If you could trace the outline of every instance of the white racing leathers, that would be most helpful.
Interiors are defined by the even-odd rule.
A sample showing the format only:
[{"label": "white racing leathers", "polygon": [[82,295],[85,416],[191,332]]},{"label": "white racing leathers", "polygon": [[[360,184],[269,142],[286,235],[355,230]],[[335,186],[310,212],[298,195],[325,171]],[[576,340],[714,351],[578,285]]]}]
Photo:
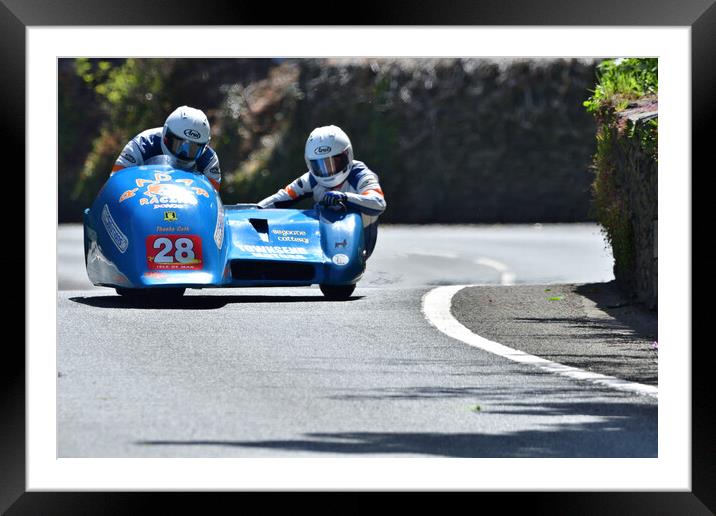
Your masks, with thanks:
[{"label": "white racing leathers", "polygon": [[342,192],[347,195],[347,204],[361,213],[365,234],[366,256],[371,256],[377,240],[378,218],[386,208],[386,202],[377,175],[373,172],[362,162],[354,160],[348,177],[342,184],[330,189],[319,184],[311,174],[307,172],[273,195],[264,199],[258,203],[263,208],[284,208],[289,207],[302,200],[312,197],[315,202],[319,202],[326,191],[330,190]]},{"label": "white racing leathers", "polygon": [[[158,127],[143,131],[128,142],[115,162],[112,172],[125,168],[145,164],[150,158],[164,154],[161,143],[163,127]],[[220,186],[221,174],[217,153],[207,145],[200,157],[194,162],[187,162],[185,169],[202,173],[206,176],[218,192]]]}]

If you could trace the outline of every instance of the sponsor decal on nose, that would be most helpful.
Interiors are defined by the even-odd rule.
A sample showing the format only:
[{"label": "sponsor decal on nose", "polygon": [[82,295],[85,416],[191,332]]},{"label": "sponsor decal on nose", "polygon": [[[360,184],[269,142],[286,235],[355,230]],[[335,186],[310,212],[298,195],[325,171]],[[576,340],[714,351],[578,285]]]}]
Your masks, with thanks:
[{"label": "sponsor decal on nose", "polygon": [[108,235],[117,248],[121,253],[125,253],[128,247],[129,243],[127,236],[122,232],[112,216],[107,205],[105,204],[101,213],[101,219],[104,225]]},{"label": "sponsor decal on nose", "polygon": [[348,256],[344,254],[337,254],[333,256],[332,261],[337,265],[347,265],[350,260]]},{"label": "sponsor decal on nose", "polygon": [[147,187],[147,193],[156,195],[160,194],[165,185],[159,184],[152,184]]}]

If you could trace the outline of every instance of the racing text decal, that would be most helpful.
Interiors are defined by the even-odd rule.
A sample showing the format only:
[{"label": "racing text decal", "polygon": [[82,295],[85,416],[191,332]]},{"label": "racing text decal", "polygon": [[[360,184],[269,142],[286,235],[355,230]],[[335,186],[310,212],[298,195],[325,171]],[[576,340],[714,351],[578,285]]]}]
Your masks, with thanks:
[{"label": "racing text decal", "polygon": [[306,231],[298,230],[293,230],[273,229],[272,233],[277,236],[277,241],[288,242],[296,242],[301,243],[308,244],[309,242]]},{"label": "racing text decal", "polygon": [[217,196],[217,217],[215,229],[214,234],[214,240],[216,244],[217,248],[221,249],[223,243],[224,233],[224,209],[220,199],[219,200]]},{"label": "racing text decal", "polygon": [[238,249],[244,252],[249,253],[254,256],[264,258],[279,258],[301,260],[306,260],[308,256],[304,256],[309,252],[305,248],[274,246],[246,245],[237,245]]},{"label": "racing text decal", "polygon": [[123,253],[127,250],[129,242],[127,237],[118,227],[111,214],[107,205],[105,204],[102,210],[101,219],[110,238],[121,253]]},{"label": "racing text decal", "polygon": [[191,179],[178,179],[174,180],[170,174],[156,173],[153,179],[138,178],[134,181],[137,187],[126,191],[119,198],[120,203],[141,193],[143,197],[139,197],[139,204],[143,206],[152,206],[156,209],[175,209],[198,204],[196,196],[210,197],[208,191],[198,186],[191,186],[195,181]]}]

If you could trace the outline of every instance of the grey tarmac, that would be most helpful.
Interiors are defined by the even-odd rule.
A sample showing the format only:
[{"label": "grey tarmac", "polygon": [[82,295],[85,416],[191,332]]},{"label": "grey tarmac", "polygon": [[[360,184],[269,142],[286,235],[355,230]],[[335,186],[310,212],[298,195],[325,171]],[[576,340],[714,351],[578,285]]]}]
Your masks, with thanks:
[{"label": "grey tarmac", "polygon": [[552,361],[590,371],[648,385],[658,385],[658,318],[656,312],[623,298],[613,281],[608,283],[469,287],[459,291],[452,299],[452,314],[465,326],[480,336]]},{"label": "grey tarmac", "polygon": [[[466,280],[500,290],[498,272],[474,264],[474,260],[485,256],[509,265],[519,281],[594,282],[609,281],[608,260],[594,260],[594,251],[604,248],[597,228],[587,225],[579,227],[435,228],[381,228],[378,247],[354,296],[348,302],[326,302],[317,287],[189,290],[183,300],[171,305],[133,306],[109,289],[81,286],[83,263],[77,264],[77,228],[60,227],[57,361],[58,457],[360,457],[653,457],[657,455],[657,402],[647,397],[632,395],[549,374],[473,348],[438,332],[422,317],[421,298],[432,286]],[[549,265],[560,252],[575,256],[573,266]],[[529,259],[523,255],[525,244],[534,250]]]}]

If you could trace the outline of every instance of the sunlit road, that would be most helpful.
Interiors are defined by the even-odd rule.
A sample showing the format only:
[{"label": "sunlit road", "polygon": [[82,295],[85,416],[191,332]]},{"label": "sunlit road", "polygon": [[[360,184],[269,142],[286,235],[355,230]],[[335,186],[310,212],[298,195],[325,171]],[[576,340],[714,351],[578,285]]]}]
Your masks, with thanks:
[{"label": "sunlit road", "polygon": [[[598,226],[593,224],[559,225],[471,226],[384,226],[380,228],[378,244],[359,287],[388,286],[419,286],[458,283],[498,284],[503,280],[512,278],[516,283],[543,283],[607,281],[613,278],[611,252],[607,247]],[[92,286],[85,271],[83,257],[82,230],[81,225],[62,225],[58,232],[58,286],[60,290],[79,290],[96,289],[109,293],[110,289]]]},{"label": "sunlit road", "polygon": [[217,456],[431,456],[454,457],[648,457],[657,455],[656,400],[612,391],[545,373],[472,348],[442,334],[427,323],[421,311],[421,298],[432,286],[452,283],[513,284],[609,281],[612,277],[611,256],[596,225],[382,227],[376,250],[353,298],[346,302],[326,302],[317,288],[213,289],[188,291],[183,301],[173,306],[135,308],[106,288],[94,288],[86,281],[80,226],[61,226],[58,235],[58,453],[60,457]]}]

